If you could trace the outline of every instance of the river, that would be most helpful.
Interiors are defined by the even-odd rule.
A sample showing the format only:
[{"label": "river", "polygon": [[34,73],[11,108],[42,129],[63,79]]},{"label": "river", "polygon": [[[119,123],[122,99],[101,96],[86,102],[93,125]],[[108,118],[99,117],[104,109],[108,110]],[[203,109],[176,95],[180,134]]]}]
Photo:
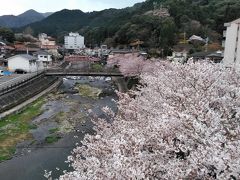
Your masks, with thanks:
[{"label": "river", "polygon": [[[44,176],[44,170],[51,171],[53,179],[57,178],[62,175],[64,170],[71,170],[71,167],[65,162],[73,149],[84,137],[85,133],[93,133],[91,119],[93,116],[100,117],[105,117],[105,116],[101,109],[106,106],[111,107],[115,112],[117,109],[115,101],[117,98],[116,94],[114,93],[115,87],[110,80],[106,81],[106,78],[100,77],[96,78],[88,77],[82,77],[78,79],[70,79],[64,78],[63,83],[59,88],[57,93],[47,95],[46,99],[46,103],[42,106],[43,112],[42,114],[32,120],[32,124],[37,127],[31,130],[32,139],[18,144],[16,152],[13,158],[0,164],[0,180],[39,180],[46,179]],[[103,92],[99,98],[94,98],[81,95],[74,88],[77,82],[78,85],[85,85],[101,89]],[[49,137],[49,142],[55,138],[60,138],[57,142],[47,143],[45,139]],[[89,115],[89,109],[93,110]]]}]

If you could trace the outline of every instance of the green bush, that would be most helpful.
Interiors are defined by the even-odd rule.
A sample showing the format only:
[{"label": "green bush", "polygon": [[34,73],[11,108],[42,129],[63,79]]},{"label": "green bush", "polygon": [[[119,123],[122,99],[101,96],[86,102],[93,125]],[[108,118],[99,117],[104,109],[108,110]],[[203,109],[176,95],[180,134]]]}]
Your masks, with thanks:
[{"label": "green bush", "polygon": [[49,144],[56,142],[60,139],[62,138],[59,136],[49,136],[45,138],[45,141]]},{"label": "green bush", "polygon": [[92,64],[91,66],[91,70],[95,72],[101,72],[103,70],[103,66],[99,64]]}]

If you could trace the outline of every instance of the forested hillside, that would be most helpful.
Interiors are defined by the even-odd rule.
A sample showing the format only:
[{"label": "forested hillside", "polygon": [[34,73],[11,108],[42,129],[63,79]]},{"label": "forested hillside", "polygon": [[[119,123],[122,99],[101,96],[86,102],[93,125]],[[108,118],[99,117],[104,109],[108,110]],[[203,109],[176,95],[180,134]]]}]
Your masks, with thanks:
[{"label": "forested hillside", "polygon": [[49,14],[43,14],[31,9],[17,16],[12,15],[8,15],[0,16],[0,28],[1,26],[3,27],[16,28],[24,26],[31,23],[43,20],[43,19],[49,15],[51,14],[47,13]]},{"label": "forested hillside", "polygon": [[[31,24],[30,27],[34,30],[35,34],[42,32],[47,33],[58,38],[59,42],[63,40],[63,36],[70,31],[77,31],[85,36],[87,46],[93,46],[97,44],[105,43],[111,46],[128,45],[133,41],[138,39],[144,42],[143,47],[160,48],[167,48],[182,40],[182,33],[186,32],[187,37],[188,37],[194,34],[202,36],[204,38],[209,37],[211,42],[220,42],[224,23],[228,22],[240,17],[240,0],[148,0],[137,4],[132,7],[123,9],[109,9],[98,12],[84,13],[79,10],[63,10],[56,13],[43,20],[43,21]],[[167,10],[170,16],[168,16],[166,12]]]}]

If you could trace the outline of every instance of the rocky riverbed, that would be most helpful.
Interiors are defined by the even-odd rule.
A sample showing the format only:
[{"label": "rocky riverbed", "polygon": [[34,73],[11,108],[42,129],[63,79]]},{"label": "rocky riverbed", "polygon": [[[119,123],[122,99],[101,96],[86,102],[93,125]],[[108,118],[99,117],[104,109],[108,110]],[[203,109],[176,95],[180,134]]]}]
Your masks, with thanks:
[{"label": "rocky riverbed", "polygon": [[[111,107],[115,112],[117,109],[115,102],[117,98],[114,92],[116,87],[108,79],[101,77],[94,78],[90,77],[72,78],[68,78],[64,78],[63,84],[56,93],[47,95],[45,99],[45,102],[41,108],[42,113],[33,119],[30,124],[35,128],[30,129],[31,138],[22,142],[17,145],[16,152],[13,158],[10,160],[0,163],[0,179],[5,180],[33,180],[31,179],[37,180],[44,179],[44,170],[52,171],[53,178],[57,178],[62,174],[64,170],[72,170],[65,162],[73,149],[73,148],[80,143],[86,133],[93,133],[91,119],[93,116],[104,117],[105,115],[101,109],[106,106]],[[90,115],[89,112],[90,108],[92,110]]]}]

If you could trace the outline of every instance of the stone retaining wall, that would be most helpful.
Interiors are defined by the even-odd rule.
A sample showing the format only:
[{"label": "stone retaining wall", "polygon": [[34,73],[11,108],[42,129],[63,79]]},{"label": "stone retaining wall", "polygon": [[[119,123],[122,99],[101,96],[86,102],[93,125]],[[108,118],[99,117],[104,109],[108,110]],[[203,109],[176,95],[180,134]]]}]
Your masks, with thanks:
[{"label": "stone retaining wall", "polygon": [[15,89],[5,94],[0,96],[0,113],[1,113],[10,109],[16,106],[33,97],[43,91],[56,82],[57,78],[55,77],[48,77],[43,74],[39,76],[33,81],[30,81],[17,89]]}]

